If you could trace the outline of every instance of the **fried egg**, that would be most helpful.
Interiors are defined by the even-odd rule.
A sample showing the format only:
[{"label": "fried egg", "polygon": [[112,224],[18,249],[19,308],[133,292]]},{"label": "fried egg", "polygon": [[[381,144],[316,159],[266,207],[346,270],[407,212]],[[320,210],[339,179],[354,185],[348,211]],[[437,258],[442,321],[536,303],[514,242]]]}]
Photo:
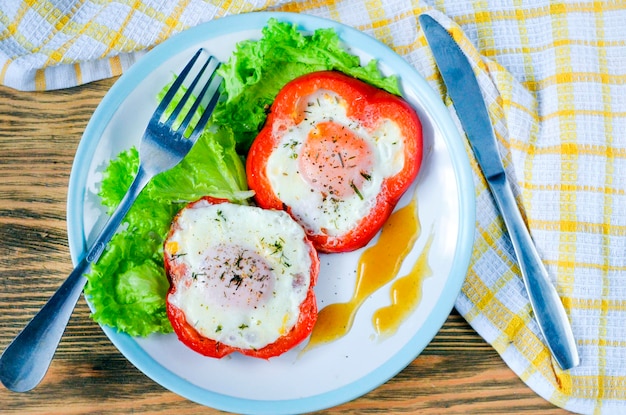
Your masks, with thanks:
[{"label": "fried egg", "polygon": [[375,203],[384,179],[393,176],[402,170],[404,165],[404,143],[399,126],[390,120],[386,120],[371,128],[350,117],[347,113],[348,103],[340,95],[328,90],[321,89],[301,99],[298,107],[303,108],[304,118],[294,125],[286,126],[276,122],[273,134],[281,140],[268,159],[266,173],[273,190],[281,201],[290,208],[292,216],[312,234],[342,235],[355,227],[368,213]]},{"label": "fried egg", "polygon": [[187,322],[202,336],[233,347],[243,349],[259,349],[273,342],[290,331],[298,321],[301,303],[305,300],[308,290],[315,282],[316,273],[312,274],[312,253],[316,255],[302,228],[285,212],[228,203],[212,203],[203,199],[188,206],[177,215],[164,246],[168,275],[174,288],[168,295],[168,302],[184,312]]}]

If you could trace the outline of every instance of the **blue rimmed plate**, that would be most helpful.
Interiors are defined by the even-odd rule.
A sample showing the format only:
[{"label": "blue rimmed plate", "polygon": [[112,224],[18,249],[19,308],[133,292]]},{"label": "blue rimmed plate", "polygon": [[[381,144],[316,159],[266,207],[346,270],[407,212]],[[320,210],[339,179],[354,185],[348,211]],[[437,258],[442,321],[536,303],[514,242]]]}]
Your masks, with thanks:
[{"label": "blue rimmed plate", "polygon": [[[155,95],[200,46],[225,62],[239,41],[258,38],[270,18],[293,23],[306,33],[319,28],[333,28],[349,50],[365,62],[375,58],[386,75],[395,74],[399,77],[404,97],[413,105],[422,120],[424,136],[424,159],[418,179],[400,202],[399,207],[416,197],[423,232],[403,265],[400,275],[409,269],[423,250],[429,235],[433,236],[428,260],[433,275],[423,282],[422,300],[394,335],[383,339],[376,336],[371,321],[372,312],[389,303],[389,287],[384,287],[368,298],[357,314],[354,325],[346,337],[302,353],[302,346],[269,361],[233,355],[220,360],[204,357],[189,350],[172,335],[152,335],[146,338],[134,338],[107,327],[101,328],[124,356],[145,374],[169,390],[200,404],[231,412],[254,414],[274,414],[310,412],[344,403],[362,395],[384,383],[412,362],[439,331],[450,312],[464,280],[472,250],[475,222],[475,205],[472,175],[462,140],[445,106],[421,76],[403,59],[386,46],[365,34],[339,23],[306,15],[285,13],[252,13],[217,19],[180,33],[150,51],[118,80],[95,111],[82,137],[71,173],[68,197],[68,230],[71,255],[74,263],[85,253],[86,247],[106,217],[96,192],[104,167],[122,151],[137,144],[156,103]],[[354,290],[356,265],[361,251],[321,256],[321,271],[316,291],[320,308],[331,303],[349,300]]]}]

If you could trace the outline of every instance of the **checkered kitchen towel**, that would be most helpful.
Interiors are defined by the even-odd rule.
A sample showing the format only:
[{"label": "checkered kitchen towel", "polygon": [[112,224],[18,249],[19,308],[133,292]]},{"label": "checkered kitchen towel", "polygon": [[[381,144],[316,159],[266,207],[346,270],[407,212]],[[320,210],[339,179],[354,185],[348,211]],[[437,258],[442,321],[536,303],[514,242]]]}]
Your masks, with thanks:
[{"label": "checkered kitchen towel", "polygon": [[626,413],[626,3],[619,1],[477,0],[472,1],[364,0],[178,0],[122,0],[107,2],[100,0],[0,0],[0,82],[17,89],[38,90],[64,88],[121,73],[149,48],[185,28],[228,14],[259,10],[302,12],[333,19],[358,28],[387,44],[413,64],[440,94],[453,112],[416,17],[427,11],[449,29],[474,64],[504,156],[506,167],[515,181],[515,190],[534,239],[570,315],[582,360],[580,366],[568,372],[561,371],[551,358],[533,320],[513,252],[479,169],[473,164],[478,208],[475,246],[470,268],[456,307],[483,338],[490,342],[505,361],[533,390],[556,405],[581,413]]}]

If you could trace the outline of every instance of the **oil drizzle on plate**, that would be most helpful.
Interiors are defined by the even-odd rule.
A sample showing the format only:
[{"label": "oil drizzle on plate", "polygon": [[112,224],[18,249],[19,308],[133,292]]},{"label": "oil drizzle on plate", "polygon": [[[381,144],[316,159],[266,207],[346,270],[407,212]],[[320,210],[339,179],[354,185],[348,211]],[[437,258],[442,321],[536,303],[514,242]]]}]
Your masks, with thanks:
[{"label": "oil drizzle on plate", "polygon": [[372,320],[375,330],[378,335],[385,336],[393,335],[408,316],[418,305],[422,296],[422,281],[432,275],[432,271],[428,263],[428,257],[433,238],[433,234],[431,233],[418,259],[409,273],[396,280],[392,285],[390,291],[391,305],[378,309],[374,314]]},{"label": "oil drizzle on plate", "polygon": [[404,259],[412,249],[420,233],[421,229],[417,213],[417,203],[414,197],[409,204],[395,211],[385,223],[377,243],[366,249],[361,256],[357,268],[357,279],[353,296],[349,302],[332,304],[320,310],[316,324],[308,344],[305,350],[337,340],[349,332],[353,324],[355,315],[365,299],[389,282],[396,276]]}]

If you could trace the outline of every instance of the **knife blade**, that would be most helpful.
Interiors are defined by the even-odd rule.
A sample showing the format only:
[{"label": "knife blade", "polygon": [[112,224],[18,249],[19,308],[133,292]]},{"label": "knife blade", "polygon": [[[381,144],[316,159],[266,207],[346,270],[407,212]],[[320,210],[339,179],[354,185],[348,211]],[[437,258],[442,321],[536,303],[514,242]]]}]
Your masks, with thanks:
[{"label": "knife blade", "polygon": [[496,139],[485,102],[470,62],[447,30],[429,15],[420,15],[419,21],[456,112],[503,219],[514,249],[533,312],[545,342],[552,355],[562,369],[567,370],[579,365],[580,360],[572,329],[562,302],[539,255],[518,207],[499,152]]}]

